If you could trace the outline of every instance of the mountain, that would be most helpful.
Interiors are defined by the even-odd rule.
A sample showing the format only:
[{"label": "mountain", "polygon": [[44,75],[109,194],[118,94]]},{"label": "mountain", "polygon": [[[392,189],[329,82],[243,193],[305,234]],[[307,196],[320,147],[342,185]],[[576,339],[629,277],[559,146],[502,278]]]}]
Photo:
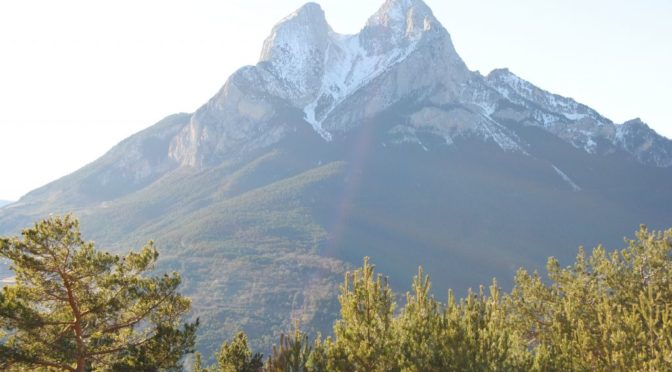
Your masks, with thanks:
[{"label": "mountain", "polygon": [[0,200],[0,207],[4,207],[3,206],[13,203],[10,201],[4,200]]},{"label": "mountain", "polygon": [[[226,337],[241,328],[254,338],[255,347],[266,348],[290,327],[289,319],[299,320],[304,330],[328,332],[336,310],[335,297],[343,272],[369,255],[381,271],[395,278],[410,278],[420,264],[431,274],[439,298],[449,286],[461,292],[497,277],[505,285],[518,267],[542,268],[549,254],[569,263],[580,244],[618,246],[641,222],[655,228],[672,227],[672,142],[637,119],[618,125],[582,103],[544,91],[504,68],[485,75],[469,70],[455,50],[450,35],[421,0],[387,0],[357,35],[340,35],[331,29],[320,6],[310,2],[277,23],[264,43],[258,64],[235,71],[217,94],[195,112],[175,114],[119,143],[101,158],[79,170],[30,193],[0,212],[0,233],[9,234],[51,213],[74,212],[81,220],[84,233],[102,248],[123,251],[153,238],[161,249],[160,270],[178,270],[184,277],[183,293],[194,297],[194,315],[202,319],[201,349],[208,354]],[[407,283],[391,283],[401,290]]]}]

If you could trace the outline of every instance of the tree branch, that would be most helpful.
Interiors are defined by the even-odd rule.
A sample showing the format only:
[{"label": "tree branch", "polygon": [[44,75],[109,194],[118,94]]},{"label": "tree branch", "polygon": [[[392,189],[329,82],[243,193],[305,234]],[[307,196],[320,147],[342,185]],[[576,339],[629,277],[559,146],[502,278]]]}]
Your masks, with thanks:
[{"label": "tree branch", "polygon": [[136,317],[129,320],[124,323],[114,325],[104,329],[100,332],[104,333],[108,333],[131,326],[139,322],[145,318],[149,313],[155,309],[161,304],[167,300],[170,295],[166,295],[159,301],[153,305],[140,315],[136,315]]}]

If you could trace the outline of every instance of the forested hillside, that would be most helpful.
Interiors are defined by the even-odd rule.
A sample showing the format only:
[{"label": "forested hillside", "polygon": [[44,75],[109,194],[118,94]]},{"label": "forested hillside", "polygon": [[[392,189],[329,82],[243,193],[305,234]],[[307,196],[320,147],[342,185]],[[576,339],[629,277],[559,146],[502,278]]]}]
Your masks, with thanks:
[{"label": "forested hillside", "polygon": [[650,231],[643,225],[625,249],[609,251],[599,245],[588,255],[581,247],[572,266],[564,267],[552,256],[547,262],[547,277],[521,269],[516,274],[512,291],[502,291],[496,280],[458,300],[451,289],[443,301],[431,294],[429,278],[420,267],[405,298],[396,295],[383,275],[376,273],[374,265],[365,257],[362,267],[345,274],[338,298],[341,312],[328,335],[303,334],[298,323],[295,330],[279,338],[268,358],[250,349],[247,336],[241,332],[221,346],[218,352],[206,357],[194,352],[196,322],[180,325],[191,303],[177,291],[181,279],[177,273],[148,275],[159,254],[151,242],[138,252],[121,257],[100,251],[81,237],[78,222],[71,216],[49,218],[24,230],[21,237],[0,237],[0,257],[10,260],[17,281],[0,291],[0,367],[9,371],[38,370],[120,370],[181,370],[185,360],[192,371],[629,371],[664,371],[672,362],[672,231]]}]

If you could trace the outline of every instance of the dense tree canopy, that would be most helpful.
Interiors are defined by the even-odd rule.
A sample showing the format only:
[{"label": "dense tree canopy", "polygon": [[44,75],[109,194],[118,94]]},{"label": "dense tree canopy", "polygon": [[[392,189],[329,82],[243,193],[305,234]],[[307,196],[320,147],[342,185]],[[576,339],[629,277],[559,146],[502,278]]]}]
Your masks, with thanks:
[{"label": "dense tree canopy", "polygon": [[138,370],[181,369],[181,357],[194,347],[196,323],[180,325],[180,319],[190,308],[190,300],[176,292],[181,280],[178,274],[150,277],[143,276],[156,262],[158,253],[151,242],[137,252],[132,252],[123,257],[96,250],[93,243],[84,241],[81,236],[78,221],[71,216],[49,218],[22,232],[22,237],[0,237],[0,257],[8,259],[16,275],[15,284],[4,287],[0,293],[0,367],[4,370],[27,370],[50,369],[78,371],[91,370]]},{"label": "dense tree canopy", "polygon": [[395,296],[384,278],[374,273],[374,268],[366,258],[362,268],[347,274],[339,296],[341,315],[334,325],[334,336],[323,340],[319,337],[311,344],[305,335],[298,332],[282,338],[280,345],[273,350],[264,367],[265,371],[666,371],[672,367],[672,231],[652,232],[642,227],[624,250],[607,253],[603,247],[596,247],[588,258],[581,248],[574,264],[563,268],[553,257],[547,262],[548,279],[521,269],[516,275],[512,292],[504,293],[494,281],[487,292],[483,287],[476,293],[470,291],[464,299],[456,300],[451,293],[445,305],[431,296],[429,279],[420,269],[412,284],[412,291],[406,294],[405,303],[395,314]]},{"label": "dense tree canopy", "polygon": [[537,275],[520,270],[515,279],[516,286],[507,298],[511,327],[521,333],[533,348],[534,368],[540,370],[626,370],[655,371],[670,370],[672,363],[672,229],[665,232],[650,232],[643,226],[637,233],[635,240],[628,241],[628,248],[608,254],[603,247],[597,247],[588,258],[581,248],[574,264],[563,269],[553,257],[547,262],[548,284]]}]

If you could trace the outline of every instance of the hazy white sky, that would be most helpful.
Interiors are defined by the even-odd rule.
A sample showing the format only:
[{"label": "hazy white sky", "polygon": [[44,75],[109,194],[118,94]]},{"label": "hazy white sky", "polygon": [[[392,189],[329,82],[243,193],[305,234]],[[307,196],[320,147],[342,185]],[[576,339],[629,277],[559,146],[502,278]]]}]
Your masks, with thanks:
[{"label": "hazy white sky", "polygon": [[[243,65],[255,63],[263,41],[275,22],[305,3],[301,0],[206,0],[160,1],[114,0],[3,0],[0,4],[0,199],[14,200],[33,189],[73,171],[97,158],[122,139],[175,112],[192,112],[216,92],[230,74]],[[638,116],[665,136],[672,137],[672,105],[669,101],[672,75],[672,0],[479,0],[425,0],[452,36],[458,52],[470,68],[485,73],[497,67],[509,67],[513,72],[547,90],[575,98],[619,123]],[[356,33],[384,0],[321,0],[329,22],[338,33]]]}]

